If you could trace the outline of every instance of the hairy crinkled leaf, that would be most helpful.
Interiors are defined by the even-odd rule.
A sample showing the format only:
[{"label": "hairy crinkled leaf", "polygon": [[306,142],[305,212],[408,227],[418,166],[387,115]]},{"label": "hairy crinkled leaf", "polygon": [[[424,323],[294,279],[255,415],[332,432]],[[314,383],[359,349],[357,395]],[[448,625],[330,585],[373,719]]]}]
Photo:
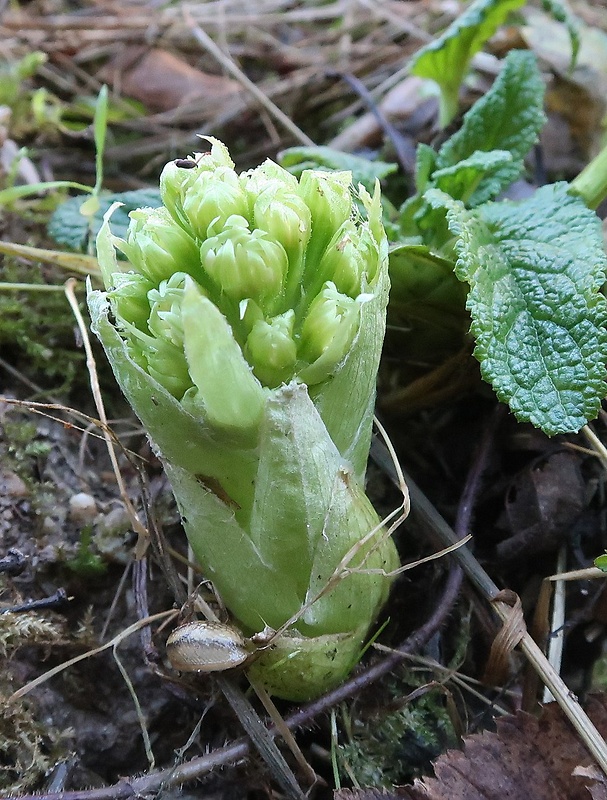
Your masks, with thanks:
[{"label": "hairy crinkled leaf", "polygon": [[503,70],[488,93],[476,103],[464,117],[462,128],[445,142],[437,154],[425,144],[418,146],[416,160],[416,181],[417,195],[407,201],[400,210],[399,229],[402,236],[411,237],[422,236],[423,242],[435,251],[442,251],[449,239],[442,214],[437,212],[420,196],[431,187],[438,188],[471,208],[491,200],[518,177],[523,169],[525,156],[536,139],[544,119],[543,110],[543,84],[533,54],[514,50],[507,58]]},{"label": "hairy crinkled leaf", "polygon": [[352,175],[352,181],[354,186],[361,184],[372,193],[377,179],[381,180],[398,170],[397,164],[380,161],[374,161],[337,150],[324,146],[314,146],[312,147],[293,147],[282,151],[279,157],[279,163],[298,178],[306,169],[323,169],[331,171],[350,171]]},{"label": "hairy crinkled leaf", "polygon": [[578,198],[568,193],[568,184],[560,183],[540,188],[531,198],[520,202],[489,203],[471,211],[442,192],[431,190],[425,196],[433,205],[446,207],[450,230],[457,235],[457,278],[470,284],[467,306],[472,316],[471,330],[477,341],[475,352],[484,378],[492,384],[500,400],[508,403],[519,420],[529,421],[550,435],[578,430],[596,415],[605,392],[605,363],[607,359],[606,306],[601,290],[607,266],[598,218]]},{"label": "hairy crinkled leaf", "polygon": [[428,183],[435,168],[437,154],[433,148],[422,142],[418,144],[416,152],[415,177],[416,188],[419,193],[423,193],[428,187]]},{"label": "hairy crinkled leaf", "polygon": [[420,50],[414,58],[411,65],[411,73],[437,82],[441,92],[441,125],[445,127],[456,114],[459,89],[471,58],[495,32],[511,11],[522,6],[526,0],[475,0],[466,9],[447,29],[442,35]]},{"label": "hairy crinkled leaf", "polygon": [[125,238],[129,222],[129,212],[142,207],[160,207],[162,203],[159,191],[155,189],[140,189],[131,191],[100,196],[98,209],[89,222],[89,217],[80,213],[80,208],[85,201],[90,199],[90,194],[72,197],[56,209],[49,222],[48,233],[58,243],[77,251],[86,252],[89,241],[94,241],[102,225],[104,215],[114,202],[123,203],[112,215],[112,230],[115,235]]},{"label": "hairy crinkled leaf", "polygon": [[432,182],[435,187],[445,192],[455,199],[460,200],[468,206],[474,206],[499,192],[502,184],[500,177],[505,172],[509,172],[513,162],[511,154],[504,150],[493,150],[486,152],[479,150],[468,157],[452,165],[435,171],[432,176]]},{"label": "hairy crinkled leaf", "polygon": [[[491,88],[465,115],[461,128],[444,143],[437,155],[435,168],[438,172],[455,166],[468,159],[478,151],[508,151],[512,160],[495,169],[471,191],[466,205],[473,206],[494,198],[502,190],[518,178],[523,169],[525,156],[536,141],[545,120],[543,109],[544,85],[534,54],[527,51],[511,51],[505,61],[504,67]],[[437,186],[458,199],[464,199],[459,195],[454,195],[450,188],[440,184],[435,173],[434,179]]]}]

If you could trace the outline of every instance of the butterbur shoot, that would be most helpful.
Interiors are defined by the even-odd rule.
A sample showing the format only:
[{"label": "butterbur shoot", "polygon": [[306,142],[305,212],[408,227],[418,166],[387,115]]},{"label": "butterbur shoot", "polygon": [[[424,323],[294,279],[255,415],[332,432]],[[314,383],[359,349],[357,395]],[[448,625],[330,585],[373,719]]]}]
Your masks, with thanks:
[{"label": "butterbur shoot", "polygon": [[382,226],[379,187],[371,194],[361,186],[355,189],[349,172],[304,171],[299,180],[271,161],[239,176],[224,145],[210,138],[211,152],[167,164],[160,179],[162,208],[134,210],[125,240],[112,235],[108,213],[98,236],[98,257],[107,291],[88,291],[93,330],[101,340],[123,392],[144,425],[170,479],[188,538],[206,577],[211,579],[244,637],[290,624],[269,648],[262,649],[250,669],[271,693],[291,700],[309,699],[338,684],[355,665],[369,629],[389,593],[390,575],[399,565],[394,545],[364,492],[363,480],[370,443],[377,372],[384,333],[388,286],[386,237]]}]

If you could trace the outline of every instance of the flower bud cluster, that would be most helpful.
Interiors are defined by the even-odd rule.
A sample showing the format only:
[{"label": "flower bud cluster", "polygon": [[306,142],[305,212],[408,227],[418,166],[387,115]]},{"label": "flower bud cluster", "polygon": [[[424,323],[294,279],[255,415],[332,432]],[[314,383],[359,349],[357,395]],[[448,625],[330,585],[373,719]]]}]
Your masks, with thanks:
[{"label": "flower bud cluster", "polygon": [[[254,663],[255,680],[280,697],[305,701],[338,684],[354,665],[370,626],[386,598],[392,571],[399,565],[396,550],[365,495],[363,481],[371,437],[376,378],[384,334],[388,286],[387,243],[382,224],[379,192],[353,191],[350,173],[304,172],[299,180],[271,161],[238,176],[223,144],[211,139],[211,153],[167,164],[161,176],[162,208],[133,211],[125,240],[112,236],[109,210],[97,238],[98,259],[107,291],[88,290],[93,330],[102,342],[120,386],[147,431],[171,484],[193,553],[237,623],[248,634],[270,628],[290,628]],[[129,260],[120,264],[117,249]]]},{"label": "flower bud cluster", "polygon": [[[127,338],[133,357],[179,399],[194,385],[204,395],[204,389],[195,382],[187,362],[182,311],[186,275],[195,282],[199,297],[212,302],[225,318],[240,349],[237,373],[245,364],[262,386],[272,389],[297,377],[309,385],[326,381],[343,361],[358,332],[362,306],[372,289],[381,259],[385,257],[385,237],[379,221],[378,202],[361,189],[360,198],[369,218],[363,221],[357,205],[349,173],[306,171],[299,180],[271,161],[238,176],[225,145],[211,138],[211,152],[167,164],[160,179],[163,208],[132,211],[126,240],[114,240],[135,271],[111,275],[111,297],[116,318]],[[200,314],[207,313],[209,306],[200,304]]]}]

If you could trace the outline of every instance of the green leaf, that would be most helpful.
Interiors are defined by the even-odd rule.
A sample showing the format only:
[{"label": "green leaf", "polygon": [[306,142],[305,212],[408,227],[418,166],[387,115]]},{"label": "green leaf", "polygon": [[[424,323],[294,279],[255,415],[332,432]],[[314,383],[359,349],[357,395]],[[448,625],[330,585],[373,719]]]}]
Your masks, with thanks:
[{"label": "green leaf", "polygon": [[607,572],[607,554],[599,556],[594,560],[594,565],[603,572]]},{"label": "green leaf", "polygon": [[97,100],[94,117],[93,125],[96,154],[96,179],[94,191],[96,196],[100,193],[103,182],[103,162],[107,130],[108,116],[108,89],[106,85],[102,85]]},{"label": "green leaf", "polygon": [[600,289],[605,280],[607,259],[603,250],[600,222],[581,200],[568,192],[568,184],[562,183],[541,187],[532,197],[521,202],[489,203],[471,211],[441,192],[432,189],[425,197],[434,205],[446,207],[450,230],[458,236],[456,277],[471,284],[467,305],[472,317],[471,330],[477,341],[475,352],[484,378],[492,384],[500,400],[508,403],[519,420],[531,422],[549,435],[576,431],[597,415],[605,390],[605,363],[607,359],[606,304]]},{"label": "green leaf", "polygon": [[129,221],[128,212],[146,206],[157,208],[162,205],[159,191],[155,189],[140,189],[121,193],[98,196],[99,206],[92,218],[92,224],[89,228],[88,216],[81,214],[81,206],[90,196],[78,196],[71,198],[57,208],[49,222],[48,233],[57,243],[81,252],[87,252],[89,242],[94,240],[103,222],[103,216],[114,202],[122,202],[122,206],[116,210],[112,217],[112,233],[125,239]]},{"label": "green leaf", "polygon": [[422,142],[418,144],[416,151],[415,178],[415,183],[418,193],[422,193],[427,189],[430,178],[436,166],[436,161],[437,155],[434,149]]},{"label": "green leaf", "polygon": [[380,161],[372,161],[368,159],[339,151],[325,146],[316,146],[312,147],[297,147],[289,148],[281,152],[279,156],[279,163],[298,178],[307,169],[323,169],[329,171],[350,171],[352,175],[352,182],[355,187],[361,182],[369,192],[373,191],[376,179],[381,180],[398,170],[397,164]]},{"label": "green leaf", "polygon": [[181,314],[183,328],[184,348],[191,378],[196,388],[189,392],[188,403],[195,409],[199,403],[211,425],[219,430],[234,434],[254,443],[258,434],[258,427],[265,401],[265,393],[245,359],[226,319],[219,309],[203,294],[194,280],[187,278]]},{"label": "green leaf", "polygon": [[556,20],[564,24],[569,34],[572,49],[570,69],[574,70],[581,45],[580,36],[580,21],[564,3],[559,0],[542,0],[542,5],[545,11],[549,13]]},{"label": "green leaf", "polygon": [[406,353],[407,359],[414,361],[418,359],[424,362],[439,361],[462,345],[469,325],[469,317],[465,310],[467,287],[457,279],[454,273],[454,262],[437,255],[424,245],[404,244],[393,248],[389,255],[389,265],[391,288],[389,311],[389,326],[392,337]]},{"label": "green leaf", "polygon": [[502,186],[501,175],[508,172],[512,164],[512,157],[509,152],[502,150],[493,150],[488,152],[476,151],[467,158],[455,164],[436,171],[432,177],[432,182],[435,187],[445,192],[455,199],[460,200],[470,207],[477,205],[498,194]]},{"label": "green leaf", "polygon": [[440,124],[444,128],[457,113],[459,89],[470,61],[505,20],[510,12],[522,6],[526,0],[475,0],[467,8],[447,29],[440,37],[418,51],[411,64],[411,74],[434,80],[439,85],[441,93]]},{"label": "green leaf", "polygon": [[455,315],[462,318],[466,292],[454,273],[454,263],[435,254],[427,246],[402,244],[391,249],[389,256],[389,268],[391,284],[390,312],[396,311],[418,319],[431,319],[437,323],[445,321],[445,315]]},{"label": "green leaf", "polygon": [[[524,158],[534,144],[545,121],[543,110],[544,84],[533,53],[526,51],[511,51],[506,59],[502,70],[491,88],[464,116],[461,128],[443,144],[436,158],[436,171],[444,170],[468,159],[479,151],[508,151],[512,157],[509,163],[504,163],[501,168],[493,171],[489,179],[480,183],[472,195],[468,204],[472,206],[491,199],[518,178],[524,168]],[[435,173],[434,178],[437,186],[458,199],[464,199],[438,183]]]}]

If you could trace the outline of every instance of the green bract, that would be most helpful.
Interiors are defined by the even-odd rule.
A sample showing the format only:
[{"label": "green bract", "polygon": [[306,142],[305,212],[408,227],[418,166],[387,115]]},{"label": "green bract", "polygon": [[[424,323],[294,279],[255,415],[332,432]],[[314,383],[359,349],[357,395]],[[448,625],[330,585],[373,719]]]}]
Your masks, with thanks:
[{"label": "green bract", "polygon": [[[349,173],[304,172],[299,180],[271,161],[238,176],[225,146],[211,138],[212,152],[166,166],[159,181],[164,208],[133,211],[126,241],[111,235],[108,215],[98,237],[98,254],[107,292],[89,291],[93,329],[102,342],[123,391],[146,428],[169,476],[192,549],[238,624],[247,635],[296,620],[251,667],[272,693],[295,700],[310,698],[341,682],[356,661],[370,626],[388,594],[390,574],[398,565],[395,548],[365,495],[362,482],[370,443],[376,376],[384,332],[388,287],[386,238],[382,227],[379,188],[372,196],[361,186],[355,193]],[[117,261],[116,248],[128,257],[128,262]]]}]

